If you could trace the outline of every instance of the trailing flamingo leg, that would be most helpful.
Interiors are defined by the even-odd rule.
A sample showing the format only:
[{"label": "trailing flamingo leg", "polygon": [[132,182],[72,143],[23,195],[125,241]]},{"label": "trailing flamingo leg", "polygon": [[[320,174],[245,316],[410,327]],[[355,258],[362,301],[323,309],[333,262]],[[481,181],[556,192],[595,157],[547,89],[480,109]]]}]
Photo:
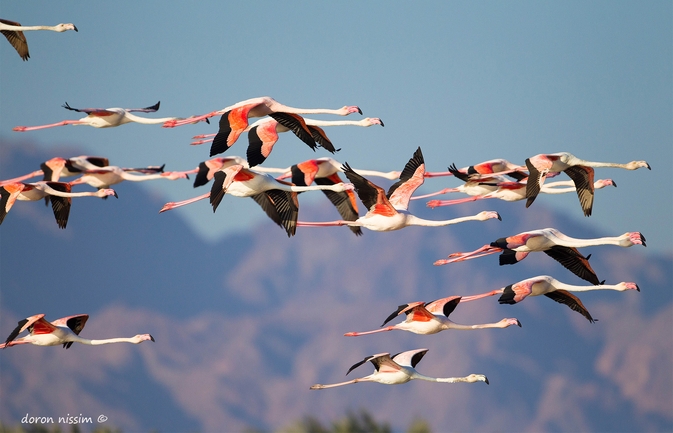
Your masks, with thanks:
[{"label": "trailing flamingo leg", "polygon": [[457,192],[458,190],[454,188],[445,188],[441,190],[433,193],[411,197],[410,200],[417,200],[444,194],[452,192]]},{"label": "trailing flamingo leg", "polygon": [[382,332],[391,331],[395,329],[395,327],[393,326],[388,326],[388,327],[370,331],[358,332],[349,332],[344,334],[344,336],[358,336],[365,335]]},{"label": "trailing flamingo leg", "polygon": [[213,137],[217,134],[213,133],[211,134],[202,134],[196,135],[191,138],[195,139],[201,139],[211,137]]},{"label": "trailing flamingo leg", "polygon": [[318,227],[333,226],[356,225],[353,221],[337,220],[338,221],[324,222],[302,222],[298,221],[296,226],[311,227]]},{"label": "trailing flamingo leg", "polygon": [[169,128],[181,126],[189,124],[196,123],[203,121],[207,121],[211,117],[217,116],[222,113],[215,111],[210,113],[198,116],[194,116],[186,119],[178,120],[177,119],[166,121],[162,126],[165,128]]},{"label": "trailing flamingo leg", "polygon": [[4,180],[0,181],[0,185],[6,184],[9,183],[20,182],[27,179],[34,177],[40,176],[44,174],[42,170],[38,170],[31,173],[18,177],[11,179]]},{"label": "trailing flamingo leg", "polygon": [[430,200],[426,205],[431,208],[446,206],[457,204],[466,203],[488,198],[493,198],[489,196],[472,196],[465,198],[461,199],[447,200]]},{"label": "trailing flamingo leg", "polygon": [[502,293],[502,290],[494,290],[489,292],[477,295],[465,296],[461,297],[460,303],[461,302],[467,302],[497,295]]},{"label": "trailing flamingo leg", "polygon": [[68,125],[76,125],[87,124],[79,120],[65,120],[63,121],[52,124],[28,127],[24,126],[18,126],[13,128],[13,131],[22,132],[36,130]]},{"label": "trailing flamingo leg", "polygon": [[472,252],[464,253],[457,252],[449,255],[449,259],[444,259],[438,260],[433,264],[436,266],[473,259],[500,252],[503,250],[501,248],[493,247],[489,245],[484,245],[484,246]]},{"label": "trailing flamingo leg", "polygon": [[209,192],[202,195],[193,198],[178,202],[170,202],[165,204],[163,208],[159,211],[160,213],[177,208],[183,206],[205,199],[211,196]]}]

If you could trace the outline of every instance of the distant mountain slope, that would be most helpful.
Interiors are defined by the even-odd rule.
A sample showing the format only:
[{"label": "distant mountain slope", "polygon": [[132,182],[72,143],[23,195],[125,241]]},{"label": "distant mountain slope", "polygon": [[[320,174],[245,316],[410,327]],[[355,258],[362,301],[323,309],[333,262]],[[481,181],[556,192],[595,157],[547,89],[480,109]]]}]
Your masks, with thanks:
[{"label": "distant mountain slope", "polygon": [[[358,239],[346,228],[300,228],[294,239],[270,222],[212,245],[200,241],[175,213],[157,214],[164,202],[132,184],[124,184],[118,200],[83,199],[74,203],[67,230],[59,230],[43,203],[17,203],[0,228],[1,332],[9,333],[19,319],[42,311],[52,319],[81,312],[92,315],[81,335],[90,338],[153,333],[157,343],[62,348],[16,347],[0,351],[1,420],[8,425],[18,424],[23,416],[106,415],[109,423],[129,431],[209,431],[280,428],[308,413],[325,420],[339,418],[348,409],[367,408],[375,417],[401,429],[420,416],[440,431],[536,431],[664,431],[673,429],[673,336],[672,256],[651,255],[640,245],[626,249],[609,246],[586,248],[596,273],[610,282],[636,281],[642,292],[592,292],[580,296],[598,322],[593,324],[566,307],[543,297],[528,299],[516,306],[498,305],[496,297],[459,305],[451,319],[466,324],[493,322],[506,317],[519,317],[524,327],[477,331],[448,331],[429,337],[397,331],[354,338],[343,337],[343,332],[375,329],[399,304],[488,291],[535,275],[548,274],[571,284],[585,284],[547,256],[534,254],[515,266],[498,267],[496,256],[434,268],[433,261],[455,251],[468,251],[501,237],[536,228],[553,227],[578,238],[621,234],[596,232],[591,224],[580,224],[539,205],[526,210],[521,203],[481,203],[428,210],[420,202],[411,208],[428,219],[447,219],[488,209],[499,210],[504,221],[470,222],[442,228],[411,228],[389,233],[368,232]],[[310,384],[342,381],[349,366],[371,354],[421,348],[430,348],[417,370],[436,377],[486,373],[492,385],[411,383],[396,387],[360,383],[335,390],[309,391]],[[31,167],[54,155],[4,148],[0,163]],[[299,211],[302,220],[327,220],[339,217],[326,199]],[[365,376],[373,370],[366,364],[347,376]]]}]

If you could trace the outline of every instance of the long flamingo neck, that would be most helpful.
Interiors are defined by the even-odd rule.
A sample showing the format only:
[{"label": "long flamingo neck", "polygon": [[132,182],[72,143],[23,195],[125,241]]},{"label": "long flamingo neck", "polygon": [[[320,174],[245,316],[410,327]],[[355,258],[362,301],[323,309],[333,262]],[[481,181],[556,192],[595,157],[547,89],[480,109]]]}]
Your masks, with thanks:
[{"label": "long flamingo neck", "polygon": [[398,171],[381,172],[379,171],[368,170],[352,169],[357,173],[363,176],[369,176],[382,177],[387,179],[392,180],[398,179],[401,173]]},{"label": "long flamingo neck", "polygon": [[44,175],[44,173],[42,170],[38,170],[31,173],[29,173],[25,175],[10,179],[0,181],[0,185],[6,184],[8,183],[21,182],[21,181],[35,177]]},{"label": "long flamingo neck", "polygon": [[78,340],[80,343],[92,345],[100,345],[125,342],[129,343],[136,344],[140,342],[137,338],[111,338],[109,339],[96,340],[92,340],[82,339]]},{"label": "long flamingo neck", "polygon": [[158,118],[147,118],[134,115],[128,112],[126,112],[124,116],[125,122],[123,123],[134,122],[144,124],[158,124],[163,123],[174,120],[178,121],[186,120],[186,119],[174,117]]},{"label": "long flamingo neck", "polygon": [[439,221],[423,219],[410,214],[407,217],[407,225],[425,226],[436,227],[445,226],[479,219],[475,216],[471,216],[455,218],[450,220],[439,220]]}]

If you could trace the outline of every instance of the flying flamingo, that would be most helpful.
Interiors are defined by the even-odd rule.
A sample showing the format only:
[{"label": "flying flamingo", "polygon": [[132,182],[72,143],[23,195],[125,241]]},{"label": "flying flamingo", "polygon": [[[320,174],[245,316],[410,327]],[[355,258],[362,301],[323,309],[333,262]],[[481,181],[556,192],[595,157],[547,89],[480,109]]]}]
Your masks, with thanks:
[{"label": "flying flamingo", "polygon": [[529,178],[527,183],[526,194],[527,199],[526,208],[531,205],[539,193],[540,189],[549,173],[564,172],[573,180],[585,216],[591,216],[594,192],[594,168],[601,167],[609,167],[633,170],[643,167],[651,169],[650,165],[645,161],[633,161],[625,164],[587,161],[578,158],[568,152],[561,152],[552,154],[539,154],[529,158],[525,162],[529,172]]},{"label": "flying flamingo", "polygon": [[0,32],[6,37],[10,44],[14,47],[21,58],[25,61],[30,57],[26,38],[22,31],[47,30],[58,32],[64,32],[70,30],[78,31],[74,24],[68,23],[66,24],[62,23],[55,26],[22,26],[19,23],[3,19],[0,19]]},{"label": "flying flamingo", "polygon": [[313,190],[329,190],[338,192],[350,190],[354,187],[350,184],[307,186],[301,187],[275,179],[268,174],[256,172],[241,165],[225,165],[222,169],[214,173],[214,182],[209,193],[179,202],[170,202],[165,204],[160,213],[170,210],[208,198],[215,212],[225,194],[229,194],[238,197],[252,197],[263,209],[271,219],[286,230],[289,237],[295,235],[298,212],[297,192]]},{"label": "flying flamingo", "polygon": [[525,169],[504,159],[499,158],[486,161],[473,165],[459,169],[456,168],[455,163],[450,166],[448,172],[430,172],[426,173],[426,177],[455,176],[466,182],[474,176],[483,177],[492,177],[489,175],[497,175],[500,173],[506,174],[516,180],[521,180],[529,175],[521,171]]},{"label": "flying flamingo", "polygon": [[382,353],[366,357],[361,361],[355,364],[348,370],[347,374],[353,370],[369,361],[374,365],[376,371],[370,375],[344,382],[326,385],[316,384],[310,387],[310,389],[323,389],[336,387],[361,382],[376,382],[389,385],[402,384],[414,379],[424,380],[434,382],[452,383],[463,382],[473,383],[480,381],[490,384],[486,376],[479,374],[471,374],[465,377],[441,378],[436,378],[423,375],[416,371],[415,367],[429,349],[418,349],[400,353],[391,357],[389,353]]},{"label": "flying flamingo", "polygon": [[[45,181],[57,181],[62,177],[70,177],[79,175],[88,170],[96,170],[110,165],[107,157],[81,155],[76,157],[69,158],[55,157],[40,164]],[[122,168],[122,171],[140,173],[163,173],[164,165],[161,166],[152,166],[140,168]]]},{"label": "flying flamingo", "polygon": [[83,170],[81,176],[69,183],[73,185],[85,183],[97,188],[108,188],[109,186],[117,184],[123,181],[144,181],[158,179],[174,180],[181,179],[189,179],[187,172],[181,172],[177,171],[171,172],[147,173],[132,173],[118,166],[108,166],[95,169],[87,170]]},{"label": "flying flamingo", "polygon": [[520,302],[529,296],[535,296],[544,295],[555,301],[566,305],[575,311],[580,313],[592,323],[596,321],[591,315],[578,298],[570,292],[582,292],[596,290],[614,290],[619,291],[634,290],[641,291],[635,282],[624,282],[614,285],[608,285],[604,284],[589,286],[576,286],[563,283],[549,276],[543,275],[523,280],[500,289],[475,296],[491,296],[499,294],[502,296],[498,300],[500,304],[514,304]]},{"label": "flying flamingo", "polygon": [[391,320],[402,313],[406,313],[406,320],[398,324],[371,331],[361,332],[347,332],[344,336],[358,336],[395,330],[403,330],[418,334],[434,334],[447,329],[468,330],[491,328],[506,328],[513,325],[522,326],[516,318],[506,318],[496,323],[472,325],[461,325],[449,320],[449,316],[455,309],[459,303],[475,300],[490,294],[464,297],[454,296],[443,298],[429,303],[417,302],[401,305],[383,322],[382,327]]},{"label": "flying flamingo", "polygon": [[[244,132],[248,130],[248,141],[247,158],[251,168],[264,162],[271,152],[281,133],[290,131],[294,115],[286,113],[271,113],[269,117],[263,118],[249,125]],[[321,127],[330,126],[344,126],[348,125],[366,127],[377,125],[385,126],[379,118],[365,118],[358,121],[327,121],[304,118],[303,119],[311,138],[303,135],[299,135],[314,151],[316,143],[333,154],[337,151]],[[190,144],[194,145],[202,144],[213,141],[213,139],[195,141]],[[213,150],[211,147],[211,155],[223,152],[227,148],[220,148]],[[194,138],[206,138],[217,134],[196,135]],[[303,134],[303,127],[298,130]]]},{"label": "flying flamingo", "polygon": [[[69,110],[86,113],[87,116],[78,120],[66,120],[59,122],[45,125],[28,127],[24,126],[13,127],[13,131],[22,132],[68,125],[88,125],[97,128],[115,127],[132,122],[143,124],[157,124],[164,123],[171,120],[182,119],[177,117],[161,118],[146,118],[134,115],[133,112],[156,112],[159,108],[160,102],[150,107],[136,109],[116,108],[90,108],[78,109],[70,107],[67,102],[62,106]],[[189,119],[183,119],[188,123],[196,123],[197,121]]]},{"label": "flying flamingo", "polygon": [[596,285],[601,284],[588,262],[590,255],[586,257],[582,256],[577,249],[581,247],[603,245],[615,245],[623,247],[629,247],[635,245],[646,245],[644,236],[639,232],[628,232],[620,236],[589,239],[579,239],[570,237],[553,228],[543,229],[525,232],[512,236],[499,239],[472,252],[450,254],[448,259],[437,260],[434,265],[441,265],[468,260],[502,252],[499,258],[500,265],[514,264],[524,259],[531,252],[541,251],[560,263],[579,277]]},{"label": "flying flamingo", "polygon": [[36,201],[46,197],[51,197],[52,209],[59,228],[65,229],[68,221],[70,210],[72,197],[81,197],[88,196],[105,198],[111,195],[117,197],[117,193],[111,189],[103,189],[93,192],[71,192],[71,186],[69,183],[55,182],[46,182],[42,181],[33,183],[24,183],[18,182],[5,184],[0,187],[0,225],[3,222],[5,217],[12,207],[16,200],[29,201]]},{"label": "flying flamingo", "polygon": [[329,222],[297,222],[297,226],[313,227],[334,226],[360,226],[376,231],[391,231],[414,225],[419,226],[444,226],[471,220],[483,221],[496,218],[501,219],[497,212],[487,211],[472,216],[440,221],[427,220],[414,216],[407,211],[410,198],[413,193],[423,182],[424,178],[425,166],[420,146],[406,165],[400,176],[400,180],[391,186],[387,195],[382,188],[369,181],[357,173],[346,162],[342,169],[348,179],[352,182],[359,197],[368,210],[366,214],[354,221],[340,220]]},{"label": "flying flamingo", "polygon": [[[431,208],[465,203],[485,199],[494,198],[510,202],[522,200],[526,198],[526,182],[501,182],[496,184],[496,189],[482,195],[475,195],[465,198],[450,200],[431,200],[427,202],[427,206]],[[552,194],[563,194],[576,191],[573,181],[557,181],[543,184],[539,193]],[[464,189],[459,188],[446,188],[436,193],[412,197],[412,200],[452,192],[468,192]],[[615,182],[611,179],[601,179],[594,182],[594,189],[601,189],[607,186],[617,186]],[[468,181],[468,183],[472,183],[476,181]],[[469,185],[466,182],[465,186]]]},{"label": "flying flamingo", "polygon": [[[124,342],[138,344],[144,341],[155,341],[153,337],[149,334],[140,334],[130,338],[114,338],[98,340],[90,340],[78,336],[87,322],[89,316],[85,314],[70,316],[58,319],[50,323],[44,319],[44,314],[38,314],[22,320],[18,322],[18,325],[7,338],[5,343],[0,344],[0,349],[22,344],[31,344],[39,346],[54,346],[62,344],[66,350],[75,342],[90,345],[99,345]],[[25,330],[29,330],[29,335],[16,339],[19,334]]]},{"label": "flying flamingo", "polygon": [[[171,120],[164,123],[163,127],[175,127],[207,119],[214,116],[221,115],[219,123],[219,130],[213,142],[211,149],[211,156],[213,156],[213,149],[223,149],[216,153],[223,152],[234,144],[241,133],[248,128],[248,118],[268,116],[273,113],[304,114],[332,114],[344,116],[356,112],[363,114],[358,106],[345,106],[339,109],[306,109],[290,107],[279,103],[270,97],[266,96],[242,101],[218,111],[195,117],[190,120]],[[295,118],[291,128],[293,132],[297,128],[306,129],[299,124],[302,120]]]}]

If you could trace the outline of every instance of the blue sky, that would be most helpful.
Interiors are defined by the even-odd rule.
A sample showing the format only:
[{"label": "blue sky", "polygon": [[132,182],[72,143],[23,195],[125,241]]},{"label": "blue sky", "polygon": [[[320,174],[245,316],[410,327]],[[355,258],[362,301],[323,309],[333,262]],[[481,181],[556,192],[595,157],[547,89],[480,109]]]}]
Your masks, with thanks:
[{"label": "blue sky", "polygon": [[[29,32],[31,59],[23,63],[8,43],[2,44],[0,136],[3,140],[33,140],[63,157],[63,145],[77,146],[94,155],[108,156],[113,164],[124,166],[166,164],[167,170],[189,170],[208,157],[208,146],[188,146],[193,134],[216,132],[217,125],[197,124],[169,130],[156,126],[130,125],[104,130],[72,126],[22,133],[10,131],[16,125],[39,125],[79,116],[60,107],[66,101],[73,107],[143,107],[162,101],[157,117],[199,115],[252,97],[268,95],[292,107],[336,107],[359,104],[366,116],[383,118],[386,128],[330,128],[328,134],[341,152],[335,157],[355,167],[399,171],[418,145],[423,149],[428,170],[445,170],[452,162],[461,167],[497,157],[520,163],[533,154],[568,151],[586,160],[620,162],[645,159],[651,163],[653,171],[597,170],[597,178],[614,178],[619,189],[598,193],[593,216],[585,223],[601,225],[609,235],[638,230],[650,235],[652,249],[669,250],[673,237],[669,222],[673,209],[668,168],[673,160],[672,131],[672,31],[670,2],[649,2],[645,6],[627,2],[424,2],[420,4],[380,2],[310,3],[201,2],[195,5],[152,2],[126,2],[85,7],[77,2],[3,3],[3,17],[29,25],[74,22],[79,33]],[[200,234],[212,240],[265,218],[252,201],[230,198],[227,216],[213,215],[205,201],[179,211]],[[265,165],[279,167],[328,154],[321,149],[314,154],[293,136],[283,135]],[[146,187],[172,201],[203,193],[185,182],[149,182]],[[544,198],[550,204],[582,219],[576,196]],[[452,178],[425,183],[425,192],[457,184]],[[245,156],[244,139],[227,153]]]}]

